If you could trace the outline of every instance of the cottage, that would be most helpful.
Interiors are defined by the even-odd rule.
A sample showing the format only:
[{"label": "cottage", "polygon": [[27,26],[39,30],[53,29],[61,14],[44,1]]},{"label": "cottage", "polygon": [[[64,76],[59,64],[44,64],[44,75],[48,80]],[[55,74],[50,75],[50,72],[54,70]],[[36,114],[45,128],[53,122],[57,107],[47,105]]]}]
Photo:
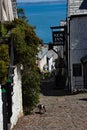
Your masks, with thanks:
[{"label": "cottage", "polygon": [[37,63],[40,70],[42,72],[46,70],[47,70],[47,53],[48,51],[47,46],[42,46],[40,51],[39,52],[37,57],[38,57]]},{"label": "cottage", "polygon": [[58,56],[53,50],[49,50],[47,54],[47,60],[48,72],[53,72],[51,71],[55,70],[55,61],[58,57]]},{"label": "cottage", "polygon": [[38,66],[39,67],[41,72],[52,72],[55,68],[55,60],[58,56],[53,50],[49,50],[48,48],[48,44],[45,45],[45,43],[41,48],[41,49],[38,54],[38,58],[37,62]]},{"label": "cottage", "polygon": [[73,0],[68,0],[68,10],[67,23],[68,27],[67,25],[68,30],[67,35],[68,33],[68,69],[69,83],[69,87],[71,90],[78,89],[87,89],[87,1],[85,0],[77,0],[71,1]]}]

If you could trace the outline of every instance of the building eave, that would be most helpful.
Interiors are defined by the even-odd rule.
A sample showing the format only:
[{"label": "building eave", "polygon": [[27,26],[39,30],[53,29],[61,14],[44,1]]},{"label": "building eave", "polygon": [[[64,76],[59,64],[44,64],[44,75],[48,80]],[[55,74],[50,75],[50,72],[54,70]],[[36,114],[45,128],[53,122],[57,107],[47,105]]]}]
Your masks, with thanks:
[{"label": "building eave", "polygon": [[87,14],[77,14],[75,15],[71,15],[67,17],[71,19],[73,18],[82,17],[87,17]]}]

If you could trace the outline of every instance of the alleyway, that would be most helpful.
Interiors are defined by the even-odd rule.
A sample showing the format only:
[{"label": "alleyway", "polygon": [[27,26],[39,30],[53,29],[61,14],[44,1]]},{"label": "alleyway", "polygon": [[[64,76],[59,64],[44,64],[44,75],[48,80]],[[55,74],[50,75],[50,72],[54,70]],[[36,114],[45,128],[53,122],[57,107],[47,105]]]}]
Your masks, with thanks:
[{"label": "alleyway", "polygon": [[53,81],[50,81],[50,83],[48,79],[48,81],[44,81],[43,84],[41,93],[40,98],[40,102],[46,105],[47,112],[44,114],[38,114],[38,110],[36,108],[33,114],[20,118],[17,124],[14,128],[13,130],[87,130],[87,94],[85,93],[86,94],[69,95],[65,94],[62,90],[62,92],[55,89],[54,90],[54,85]]}]

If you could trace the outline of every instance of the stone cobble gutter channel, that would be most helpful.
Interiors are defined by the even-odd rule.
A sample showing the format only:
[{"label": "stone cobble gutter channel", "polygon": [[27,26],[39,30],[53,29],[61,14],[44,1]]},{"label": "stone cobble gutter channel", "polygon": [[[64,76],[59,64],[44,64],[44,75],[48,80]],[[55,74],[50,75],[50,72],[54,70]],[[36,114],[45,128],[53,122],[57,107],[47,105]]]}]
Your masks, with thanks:
[{"label": "stone cobble gutter channel", "polygon": [[34,111],[33,114],[25,116],[19,119],[18,123],[17,124],[14,128],[13,130],[87,130],[87,93],[78,94],[74,95],[67,95],[63,90],[61,91],[54,89],[54,84],[52,80],[46,80],[48,81],[44,81],[42,87],[42,91],[40,97],[40,102],[46,105],[47,112],[44,114],[38,114],[38,112],[37,107]]}]

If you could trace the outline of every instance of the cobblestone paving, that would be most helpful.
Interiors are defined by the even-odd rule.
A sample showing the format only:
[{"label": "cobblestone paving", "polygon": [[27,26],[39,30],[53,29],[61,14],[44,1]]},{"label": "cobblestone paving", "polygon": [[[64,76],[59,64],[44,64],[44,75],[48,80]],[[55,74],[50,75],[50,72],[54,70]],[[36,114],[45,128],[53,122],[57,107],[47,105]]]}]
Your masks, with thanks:
[{"label": "cobblestone paving", "polygon": [[[87,93],[74,95],[65,95],[62,90],[62,92],[55,89],[54,90],[50,81],[50,85],[48,81],[48,83],[44,83],[43,90],[45,90],[45,92],[40,94],[40,102],[46,105],[47,112],[44,114],[38,114],[38,110],[36,109],[35,109],[33,114],[20,118],[17,124],[14,128],[13,130],[87,130]],[[60,94],[61,92],[61,96]],[[49,85],[46,85],[47,84]],[[46,88],[47,87],[49,88]]]}]

